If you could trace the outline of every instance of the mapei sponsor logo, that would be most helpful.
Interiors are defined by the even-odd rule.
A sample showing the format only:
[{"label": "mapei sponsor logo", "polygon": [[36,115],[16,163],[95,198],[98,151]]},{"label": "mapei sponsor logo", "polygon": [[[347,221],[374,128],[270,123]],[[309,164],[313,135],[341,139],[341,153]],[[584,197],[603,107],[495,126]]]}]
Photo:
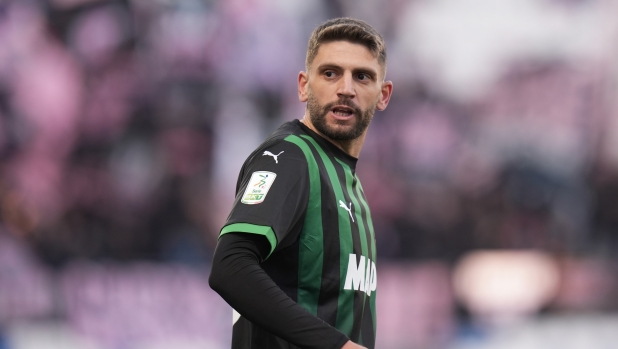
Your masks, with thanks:
[{"label": "mapei sponsor logo", "polygon": [[[348,267],[344,287],[345,290],[359,290],[366,293],[370,297],[371,292],[376,290],[377,282],[376,266],[374,262],[362,255],[358,258],[356,254],[350,254],[349,257]],[[359,263],[357,265],[357,258]]]}]

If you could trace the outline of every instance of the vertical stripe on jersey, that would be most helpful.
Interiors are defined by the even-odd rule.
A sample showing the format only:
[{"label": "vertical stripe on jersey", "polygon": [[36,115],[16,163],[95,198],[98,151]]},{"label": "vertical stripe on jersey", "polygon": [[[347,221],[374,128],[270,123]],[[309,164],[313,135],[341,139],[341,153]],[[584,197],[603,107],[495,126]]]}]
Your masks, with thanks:
[{"label": "vertical stripe on jersey", "polygon": [[[360,181],[357,181],[357,186],[356,188],[358,196],[362,203],[365,209],[367,219],[367,223],[370,233],[370,238],[372,242],[371,247],[371,251],[372,259],[376,264],[376,258],[375,235],[371,216],[368,204]],[[373,323],[373,332],[375,335],[377,328],[376,307],[377,290],[373,292],[375,292],[376,294],[372,293],[370,300],[370,304]],[[376,276],[376,284],[377,282],[377,274]]]},{"label": "vertical stripe on jersey", "polygon": [[[322,278],[322,289],[321,287],[318,303],[318,316],[333,326],[337,326],[337,317],[339,314],[339,299],[342,282],[341,277],[340,253],[341,249],[341,245],[339,233],[339,211],[335,192],[330,184],[330,179],[322,177],[321,187],[322,201],[322,225],[324,233],[324,250]],[[314,154],[317,160],[318,166],[321,174],[327,174],[327,168],[315,149]]]},{"label": "vertical stripe on jersey", "polygon": [[[366,256],[363,238],[359,232],[359,224],[358,217],[354,219],[350,217],[356,215],[358,208],[352,199],[347,180],[351,173],[348,173],[349,167],[346,166],[345,168],[341,166],[342,162],[335,158],[339,164],[336,168],[339,181],[343,186],[344,191],[343,192],[345,199],[345,205],[351,207],[350,211],[345,219],[349,221],[349,222],[354,221],[351,225],[352,240],[353,246],[353,251],[356,258],[354,262],[357,266],[361,256]],[[357,290],[346,290],[344,292],[346,297],[351,297],[353,300],[353,314],[354,322],[352,331],[349,335],[351,340],[358,343],[359,341],[361,327],[360,327],[363,311],[364,292],[357,292]],[[364,289],[365,284],[364,282],[360,289]],[[346,272],[346,279],[349,276]],[[366,273],[363,269],[363,275]],[[348,258],[348,263],[351,261]]]},{"label": "vertical stripe on jersey", "polygon": [[[366,224],[368,218],[369,220],[367,206],[364,202],[363,205],[359,204],[362,199],[358,192],[358,187],[356,184],[360,185],[356,176],[352,172],[349,166],[338,159],[337,160],[343,168],[345,176],[346,190],[354,206],[354,213],[356,217],[356,222],[364,224],[358,224],[359,232],[361,238],[360,240],[362,253],[373,261],[374,257],[371,251],[372,246],[371,237],[367,236],[368,228]],[[364,215],[363,212],[367,212]],[[353,190],[356,188],[357,191]]]},{"label": "vertical stripe on jersey", "polygon": [[[351,224],[346,210],[338,210],[340,249],[340,279],[342,284],[345,279],[347,270],[346,266],[350,255],[353,251]],[[339,200],[344,201],[345,199],[340,181],[339,181],[335,167],[332,161],[324,151],[314,139],[306,135],[300,136],[308,141],[318,153],[326,169],[331,185],[336,197],[336,205],[338,206]],[[354,323],[354,317],[348,314],[353,314],[354,302],[354,297],[343,297],[341,287],[338,303],[338,307],[336,327],[346,335],[350,336]]]},{"label": "vertical stripe on jersey", "polygon": [[364,194],[364,191],[361,184],[356,175],[355,177],[357,185],[355,186],[357,196],[363,207],[366,213],[366,221],[368,229],[370,234],[369,238],[371,242],[371,249],[370,253],[372,260],[376,259],[375,235],[371,216],[368,203]]},{"label": "vertical stripe on jersey", "polygon": [[[354,240],[359,242],[362,255],[366,257],[366,268],[371,271],[371,261],[373,261],[373,257],[369,250],[371,248],[369,238],[367,233],[366,220],[363,214],[364,208],[360,205],[357,198],[357,194],[354,190],[357,179],[353,174],[351,168],[343,162],[337,159],[343,170],[343,181],[346,185],[346,191],[353,205],[353,211],[356,218],[357,236]],[[365,275],[365,292],[360,293],[358,292],[355,293],[355,303],[356,319],[361,319],[355,325],[353,336],[353,340],[358,340],[360,344],[363,344],[360,336],[361,332],[361,328],[365,314],[366,306],[368,303],[367,295],[368,291],[366,286],[368,286],[370,275]]]},{"label": "vertical stripe on jersey", "polygon": [[323,236],[321,206],[320,177],[319,169],[311,150],[307,144],[299,136],[291,135],[285,138],[285,140],[295,144],[302,150],[307,160],[310,184],[310,192],[306,216],[314,218],[305,220],[300,240],[299,257],[298,302],[301,306],[313,314],[317,316],[318,301],[318,297],[321,285],[323,262],[322,258],[310,258],[317,253],[322,257],[323,251]]}]

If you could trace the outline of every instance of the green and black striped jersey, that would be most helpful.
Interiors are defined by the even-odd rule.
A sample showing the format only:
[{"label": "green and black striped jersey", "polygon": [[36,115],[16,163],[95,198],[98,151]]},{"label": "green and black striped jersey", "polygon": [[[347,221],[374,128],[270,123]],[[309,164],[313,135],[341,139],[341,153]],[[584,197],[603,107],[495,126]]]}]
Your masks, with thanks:
[{"label": "green and black striped jersey", "polygon": [[[237,184],[234,206],[221,233],[240,232],[264,235],[270,243],[270,254],[261,266],[280,288],[301,306],[345,334],[352,340],[369,348],[375,347],[376,319],[376,256],[375,237],[368,205],[355,169],[357,159],[350,156],[305,126],[298,119],[284,124],[250,155],[242,167]],[[233,336],[242,336],[244,330],[235,326]],[[262,329],[257,327],[251,329],[253,336]]]}]

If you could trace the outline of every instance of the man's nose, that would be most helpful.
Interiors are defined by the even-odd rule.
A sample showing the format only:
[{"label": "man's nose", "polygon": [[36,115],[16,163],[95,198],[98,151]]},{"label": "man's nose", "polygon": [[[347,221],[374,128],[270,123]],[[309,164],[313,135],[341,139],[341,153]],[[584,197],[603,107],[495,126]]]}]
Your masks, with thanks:
[{"label": "man's nose", "polygon": [[342,97],[353,98],[355,97],[355,89],[353,77],[351,73],[347,73],[343,75],[343,76],[339,81],[338,89],[337,92],[338,96]]}]

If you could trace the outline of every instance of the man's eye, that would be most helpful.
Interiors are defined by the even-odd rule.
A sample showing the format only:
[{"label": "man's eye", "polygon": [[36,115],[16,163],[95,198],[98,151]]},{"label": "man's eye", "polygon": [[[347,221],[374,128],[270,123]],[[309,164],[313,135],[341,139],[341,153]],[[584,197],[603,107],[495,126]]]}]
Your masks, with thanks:
[{"label": "man's eye", "polygon": [[331,71],[327,71],[323,74],[325,74],[325,76],[329,78],[334,77],[335,73]]},{"label": "man's eye", "polygon": [[358,74],[358,79],[362,81],[368,80],[370,79],[369,75],[368,75],[364,73],[360,73],[362,74]]}]

